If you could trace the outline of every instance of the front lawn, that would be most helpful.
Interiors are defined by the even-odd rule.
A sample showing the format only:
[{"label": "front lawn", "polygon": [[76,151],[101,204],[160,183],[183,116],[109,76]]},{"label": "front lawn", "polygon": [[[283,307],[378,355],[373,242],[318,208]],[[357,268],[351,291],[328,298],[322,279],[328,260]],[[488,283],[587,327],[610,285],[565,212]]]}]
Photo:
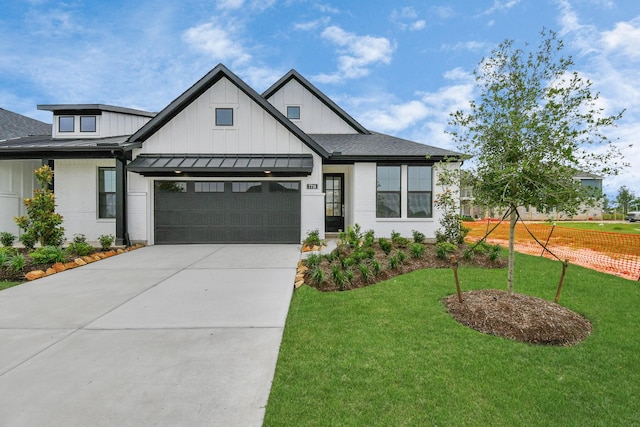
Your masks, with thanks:
[{"label": "front lawn", "polygon": [[[290,308],[272,389],[266,411],[265,426],[410,425],[576,425],[640,425],[640,342],[637,338],[637,328],[640,323],[640,284],[575,266],[569,266],[560,303],[587,317],[593,324],[592,335],[576,347],[547,347],[531,345],[479,333],[459,324],[447,313],[441,299],[455,292],[452,270],[448,269],[420,270],[371,286],[352,291],[324,293],[305,286],[296,291]],[[517,254],[515,291],[553,300],[561,269],[560,264],[546,259]],[[467,267],[459,269],[463,290],[486,288],[506,289],[506,271]]]},{"label": "front lawn", "polygon": [[0,281],[0,291],[6,289],[7,289],[20,284],[24,282],[18,282],[4,281]]},{"label": "front lawn", "polygon": [[555,225],[558,227],[575,228],[575,229],[595,231],[608,232],[627,234],[640,234],[640,223],[628,223],[611,222],[603,221],[605,222],[590,221],[570,222],[558,221]]}]

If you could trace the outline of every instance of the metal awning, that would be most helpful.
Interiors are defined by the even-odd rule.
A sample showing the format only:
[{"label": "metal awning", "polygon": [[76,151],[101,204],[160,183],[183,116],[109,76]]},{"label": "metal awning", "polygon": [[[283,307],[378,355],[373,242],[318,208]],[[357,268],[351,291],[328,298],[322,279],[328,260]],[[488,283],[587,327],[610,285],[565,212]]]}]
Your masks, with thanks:
[{"label": "metal awning", "polygon": [[313,159],[311,154],[240,154],[210,155],[166,155],[142,154],[126,166],[128,171],[138,173],[144,176],[289,176],[307,176],[311,174],[313,169]]}]

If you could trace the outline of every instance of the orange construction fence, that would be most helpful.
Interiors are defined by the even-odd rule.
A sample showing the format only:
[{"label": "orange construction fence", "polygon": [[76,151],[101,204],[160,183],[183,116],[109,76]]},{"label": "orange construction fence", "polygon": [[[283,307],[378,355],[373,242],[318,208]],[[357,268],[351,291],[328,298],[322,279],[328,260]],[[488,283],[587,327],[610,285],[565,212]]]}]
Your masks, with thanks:
[{"label": "orange construction fence", "polygon": [[[543,223],[530,223],[524,224],[520,222],[516,223],[515,246],[516,251],[533,255],[543,256],[555,259],[554,255],[563,260],[568,259],[570,263],[633,280],[640,280],[640,235],[584,230]],[[509,238],[509,222],[505,221],[499,224],[495,221],[486,221],[465,222],[464,226],[470,228],[467,240],[474,242],[485,236],[487,232],[497,226],[486,239],[490,243],[507,247]],[[531,234],[549,250],[547,251],[533,238]]]}]

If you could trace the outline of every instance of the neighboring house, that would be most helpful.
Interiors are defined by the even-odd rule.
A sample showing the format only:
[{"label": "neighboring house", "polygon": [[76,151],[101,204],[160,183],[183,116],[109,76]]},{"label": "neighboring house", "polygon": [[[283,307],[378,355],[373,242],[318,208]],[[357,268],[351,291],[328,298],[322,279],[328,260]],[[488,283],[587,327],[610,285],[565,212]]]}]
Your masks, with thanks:
[{"label": "neighboring house", "polygon": [[[298,243],[311,231],[317,229],[322,237],[357,223],[365,230],[372,229],[380,236],[389,235],[394,230],[406,236],[416,229],[433,237],[442,213],[433,207],[434,184],[437,180],[436,164],[446,158],[459,158],[458,153],[369,131],[293,69],[261,95],[220,64],[157,114],[99,104],[81,105],[39,105],[39,109],[51,111],[54,118],[52,135],[48,137],[31,137],[0,143],[0,171],[8,159],[53,159],[57,211],[63,215],[67,239],[80,232],[95,241],[100,234],[115,234],[118,242],[140,241],[149,244],[177,243],[268,242]],[[444,167],[459,168],[459,162],[451,162]]]},{"label": "neighboring house", "polygon": [[[597,202],[592,206],[583,205],[579,210],[577,214],[571,216],[566,213],[553,209],[549,212],[539,211],[533,206],[522,206],[517,209],[522,219],[532,221],[563,220],[603,220],[603,211],[601,203]],[[461,215],[478,219],[489,217],[493,218],[502,216],[505,211],[496,208],[488,209],[485,207],[476,205],[472,188],[468,186],[461,187],[460,197]],[[580,172],[573,177],[581,182],[582,186],[589,187],[598,194],[602,194],[602,177],[584,172]]]},{"label": "neighboring house", "polygon": [[[15,235],[19,233],[13,217],[24,215],[25,211],[22,201],[24,197],[30,197],[37,183],[33,174],[34,170],[42,165],[42,160],[25,160],[21,159],[3,161],[0,167],[0,231],[8,231]],[[0,146],[7,141],[34,135],[51,135],[52,125],[0,108]]]}]

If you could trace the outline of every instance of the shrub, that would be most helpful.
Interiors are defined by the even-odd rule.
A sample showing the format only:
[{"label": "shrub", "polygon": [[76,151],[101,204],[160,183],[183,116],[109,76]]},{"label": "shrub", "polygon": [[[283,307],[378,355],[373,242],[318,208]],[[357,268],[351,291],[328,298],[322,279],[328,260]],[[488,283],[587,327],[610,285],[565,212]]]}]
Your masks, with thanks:
[{"label": "shrub", "polygon": [[1,232],[0,235],[0,243],[5,247],[12,247],[15,240],[16,240],[16,236],[9,232]]},{"label": "shrub", "polygon": [[308,256],[305,263],[308,268],[312,269],[318,266],[319,266],[322,261],[322,255],[313,253]]},{"label": "shrub", "polygon": [[28,251],[33,250],[37,241],[37,239],[35,235],[34,234],[29,232],[24,232],[26,233],[21,234],[19,238],[20,241]]},{"label": "shrub", "polygon": [[332,278],[335,283],[338,287],[339,289],[343,290],[345,286],[345,280],[346,280],[343,272],[340,267],[341,266],[335,265],[332,268]]},{"label": "shrub", "polygon": [[396,253],[396,255],[400,264],[403,264],[405,261],[407,256],[405,252],[401,250],[397,250]]},{"label": "shrub", "polygon": [[94,247],[89,244],[85,242],[79,242],[73,241],[66,249],[67,253],[82,256],[88,255],[94,252]]},{"label": "shrub", "polygon": [[25,259],[23,255],[19,253],[18,253],[14,255],[7,261],[6,265],[12,270],[15,271],[21,271],[25,268],[26,263]]},{"label": "shrub", "polygon": [[359,270],[363,280],[366,282],[370,282],[373,278],[373,274],[371,270],[367,264],[363,262],[358,265],[358,270]]},{"label": "shrub", "polygon": [[35,264],[46,264],[58,262],[63,262],[65,259],[65,255],[63,249],[59,247],[51,246],[45,246],[37,249],[30,253],[29,255],[32,260]]},{"label": "shrub", "polygon": [[[321,246],[322,242],[319,237],[319,229],[315,229],[308,232],[306,237],[302,243],[306,246]],[[113,240],[109,243],[109,248],[111,244],[111,243]]]},{"label": "shrub", "polygon": [[350,269],[346,269],[344,272],[344,276],[347,282],[352,283],[354,278],[354,272]]},{"label": "shrub", "polygon": [[17,253],[16,249],[15,249],[11,247],[3,247],[1,248],[0,249],[0,268],[7,265],[8,261]]},{"label": "shrub", "polygon": [[441,259],[447,259],[448,255],[455,252],[457,248],[458,247],[454,244],[447,241],[441,241],[443,242],[439,242],[435,245],[436,255],[437,257]]},{"label": "shrub", "polygon": [[413,238],[414,243],[424,243],[426,239],[426,236],[422,233],[416,230],[412,230]]},{"label": "shrub", "polygon": [[383,250],[387,256],[390,252],[392,248],[392,243],[388,240],[384,238],[379,238],[378,241],[378,243],[382,251]]},{"label": "shrub", "polygon": [[372,260],[371,265],[371,267],[375,276],[379,276],[382,272],[382,266],[380,262],[376,260]]},{"label": "shrub", "polygon": [[311,275],[311,279],[314,283],[318,285],[322,284],[325,280],[325,275],[322,269],[318,267],[316,267],[312,270]]},{"label": "shrub", "polygon": [[100,235],[98,238],[99,244],[100,242],[101,249],[106,251],[110,248],[112,244],[115,239],[113,235]]},{"label": "shrub", "polygon": [[375,241],[375,234],[373,230],[369,230],[364,234],[363,241],[363,246],[366,247],[370,247],[374,245]]},{"label": "shrub", "polygon": [[424,253],[425,248],[423,244],[419,243],[415,243],[411,244],[410,249],[412,256],[417,259],[422,257]]},{"label": "shrub", "polygon": [[501,253],[501,249],[500,245],[496,244],[496,245],[491,246],[489,250],[489,259],[492,261],[494,261],[498,259]]},{"label": "shrub", "polygon": [[396,254],[388,258],[389,266],[390,268],[394,270],[397,269],[400,264],[400,262]]},{"label": "shrub", "polygon": [[55,194],[48,188],[53,180],[53,170],[46,165],[35,170],[34,174],[40,185],[41,189],[36,189],[32,198],[23,199],[26,210],[26,215],[15,218],[16,224],[27,233],[31,234],[35,240],[40,242],[42,246],[60,246],[64,241],[64,228],[61,226],[63,219],[61,215],[55,212]]}]

